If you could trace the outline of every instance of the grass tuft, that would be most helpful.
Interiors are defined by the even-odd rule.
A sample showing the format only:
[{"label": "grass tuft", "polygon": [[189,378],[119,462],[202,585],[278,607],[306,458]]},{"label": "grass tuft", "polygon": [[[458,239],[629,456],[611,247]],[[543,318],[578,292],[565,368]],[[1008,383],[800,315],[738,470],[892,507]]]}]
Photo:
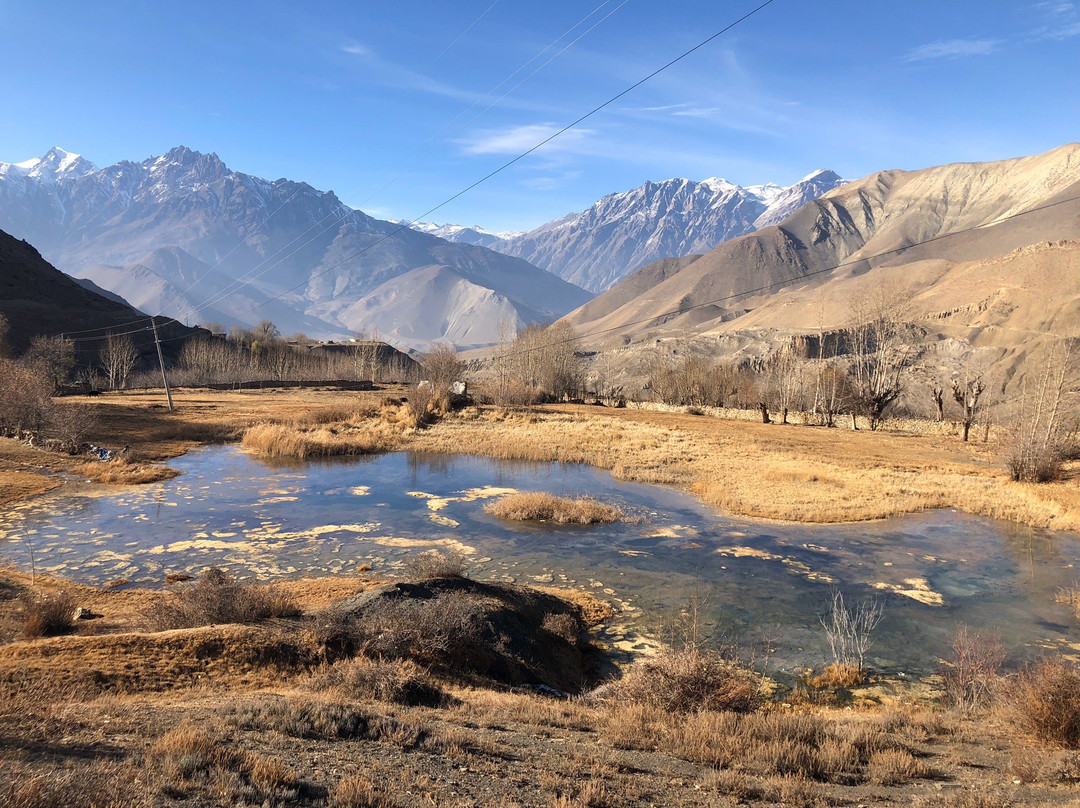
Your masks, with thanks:
[{"label": "grass tuft", "polygon": [[60,590],[52,593],[26,592],[20,597],[22,608],[22,634],[29,639],[59,635],[69,633],[74,627],[75,600],[67,591]]},{"label": "grass tuft", "polygon": [[619,508],[602,503],[590,497],[585,496],[574,499],[560,497],[544,492],[522,492],[504,496],[484,507],[485,512],[503,519],[519,521],[548,521],[563,524],[594,524],[611,523],[625,519],[625,514]]}]

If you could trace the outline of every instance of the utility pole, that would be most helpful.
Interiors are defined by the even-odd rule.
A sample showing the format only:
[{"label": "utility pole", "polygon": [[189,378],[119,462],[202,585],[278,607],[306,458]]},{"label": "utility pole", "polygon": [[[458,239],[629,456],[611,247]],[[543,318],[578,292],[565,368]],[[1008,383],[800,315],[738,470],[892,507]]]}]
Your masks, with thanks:
[{"label": "utility pole", "polygon": [[154,317],[151,317],[151,321],[160,368],[167,397],[169,412],[174,411],[174,407],[167,377],[159,338]]}]

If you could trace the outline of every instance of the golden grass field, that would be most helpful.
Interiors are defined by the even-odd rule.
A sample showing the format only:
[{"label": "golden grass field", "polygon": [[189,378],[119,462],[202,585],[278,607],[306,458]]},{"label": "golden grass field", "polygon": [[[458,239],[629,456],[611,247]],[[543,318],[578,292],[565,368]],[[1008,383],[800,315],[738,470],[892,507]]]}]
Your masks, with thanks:
[{"label": "golden grass field", "polygon": [[[676,413],[576,405],[552,405],[521,411],[474,407],[447,416],[427,427],[417,427],[403,404],[382,405],[386,392],[356,393],[310,390],[223,391],[176,391],[177,412],[164,411],[159,393],[130,392],[85,399],[97,407],[101,422],[93,440],[109,447],[131,443],[135,466],[166,459],[202,442],[238,441],[248,432],[246,444],[252,450],[300,457],[404,449],[432,452],[468,452],[501,458],[585,463],[607,469],[620,479],[671,486],[697,494],[703,501],[730,514],[755,518],[818,523],[863,521],[934,508],[949,508],[1044,528],[1080,530],[1080,481],[1073,463],[1062,482],[1035,485],[1010,482],[1003,470],[997,445],[941,435],[755,423]],[[62,458],[0,440],[0,503],[34,493],[33,468],[73,470]],[[36,483],[40,488],[56,484],[46,477]]]},{"label": "golden grass field", "polygon": [[[481,806],[556,807],[917,805],[926,808],[992,808],[1073,805],[1080,796],[1080,752],[1037,737],[1018,719],[1008,680],[996,681],[997,705],[969,711],[900,702],[886,706],[809,686],[743,716],[720,710],[679,715],[638,696],[554,699],[429,673],[411,662],[360,657],[320,664],[313,639],[327,634],[323,611],[381,582],[377,576],[310,578],[278,584],[301,612],[298,617],[153,631],[147,613],[166,593],[134,589],[96,589],[0,569],[0,803],[16,808],[151,805]],[[519,411],[472,407],[422,426],[402,401],[383,402],[386,392],[179,390],[176,413],[166,412],[158,392],[129,392],[86,399],[100,414],[92,442],[113,448],[132,445],[123,463],[95,463],[0,440],[0,505],[55,489],[70,474],[114,485],[159,479],[171,472],[162,462],[200,443],[244,441],[245,450],[287,456],[316,456],[400,449],[589,463],[628,480],[674,486],[734,515],[810,522],[855,521],[947,506],[1044,527],[1080,530],[1080,491],[1073,467],[1063,482],[1039,486],[1010,483],[999,465],[996,446],[934,435],[758,424],[678,413],[565,405]],[[27,592],[45,598],[61,591],[97,615],[66,636],[25,639],[19,635]],[[408,705],[388,695],[414,681],[431,682],[447,697],[439,706]],[[611,608],[587,593],[560,592],[590,624],[611,618]],[[1075,707],[1070,685],[1047,702],[1050,715]],[[647,678],[637,689],[648,696],[655,690]],[[567,622],[552,621],[549,630],[567,631]]]}]

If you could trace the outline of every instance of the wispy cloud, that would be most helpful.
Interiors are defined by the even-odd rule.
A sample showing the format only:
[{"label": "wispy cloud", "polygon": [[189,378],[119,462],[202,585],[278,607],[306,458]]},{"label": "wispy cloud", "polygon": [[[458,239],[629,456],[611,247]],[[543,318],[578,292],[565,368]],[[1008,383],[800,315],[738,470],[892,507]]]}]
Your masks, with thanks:
[{"label": "wispy cloud", "polygon": [[936,59],[952,59],[965,57],[991,54],[1004,42],[999,39],[953,39],[928,43],[914,48],[903,57],[904,61],[912,62]]},{"label": "wispy cloud", "polygon": [[350,55],[361,56],[366,56],[370,54],[370,50],[364,46],[354,42],[350,42],[340,46],[340,51]]},{"label": "wispy cloud", "polygon": [[1048,0],[1034,4],[1033,9],[1042,16],[1043,24],[1031,31],[1028,36],[1029,42],[1036,42],[1048,40],[1060,41],[1074,37],[1080,36],[1080,11],[1075,3],[1062,0]]},{"label": "wispy cloud", "polygon": [[[465,155],[516,155],[524,152],[556,134],[562,127],[549,123],[542,123],[481,130],[457,141]],[[577,151],[587,138],[593,134],[592,130],[575,128],[564,133],[543,147],[545,154],[555,151],[568,152]]]}]

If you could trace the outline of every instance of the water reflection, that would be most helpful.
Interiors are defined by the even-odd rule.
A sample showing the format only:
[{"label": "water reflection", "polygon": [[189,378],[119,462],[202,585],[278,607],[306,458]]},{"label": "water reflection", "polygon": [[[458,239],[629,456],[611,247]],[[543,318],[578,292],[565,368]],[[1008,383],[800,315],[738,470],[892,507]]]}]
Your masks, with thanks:
[{"label": "water reflection", "polygon": [[[20,504],[0,518],[0,553],[17,564],[29,566],[27,543],[34,548],[38,568],[97,585],[118,579],[158,586],[166,573],[225,566],[242,578],[348,574],[362,564],[392,574],[411,553],[434,547],[465,552],[478,577],[584,588],[616,604],[619,623],[649,631],[696,592],[712,634],[733,636],[779,625],[783,637],[774,657],[782,668],[824,662],[825,648],[819,617],[828,608],[833,587],[842,589],[849,603],[877,597],[887,606],[869,659],[882,670],[931,673],[958,625],[997,632],[1017,655],[1038,653],[1049,647],[1075,654],[1076,628],[1067,607],[1052,600],[1058,588],[1077,583],[1080,538],[942,511],[860,525],[826,526],[771,525],[724,519],[694,499],[666,489],[617,481],[605,472],[583,466],[498,461],[468,456],[398,454],[300,464],[265,464],[230,447],[214,447],[173,461],[184,475],[156,485],[120,490],[86,489]],[[514,489],[593,495],[641,517],[640,523],[590,527],[505,523],[483,512],[486,501]]]}]

